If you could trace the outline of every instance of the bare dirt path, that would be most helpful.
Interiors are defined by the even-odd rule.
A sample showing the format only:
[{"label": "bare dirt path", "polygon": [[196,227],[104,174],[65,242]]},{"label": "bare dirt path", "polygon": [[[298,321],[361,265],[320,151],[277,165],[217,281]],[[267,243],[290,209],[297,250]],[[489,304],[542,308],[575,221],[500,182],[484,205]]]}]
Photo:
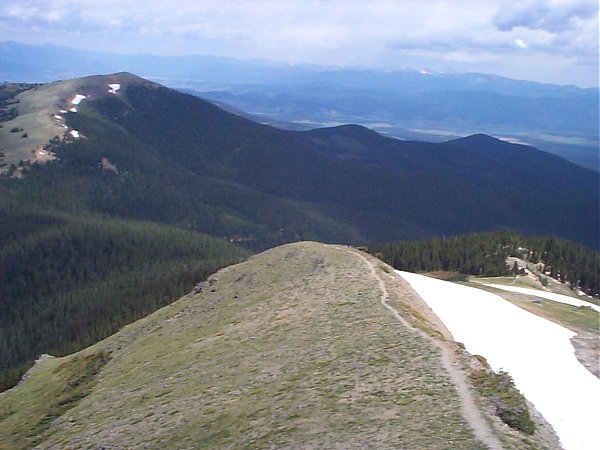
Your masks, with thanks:
[{"label": "bare dirt path", "polygon": [[378,275],[374,264],[364,256],[359,253],[347,250],[362,259],[369,268],[372,276],[378,283],[381,292],[380,301],[382,305],[390,311],[393,315],[402,325],[420,335],[424,338],[428,340],[440,350],[444,367],[449,374],[453,383],[456,387],[460,399],[462,412],[464,416],[472,427],[476,437],[485,445],[492,449],[502,449],[503,447],[499,440],[495,437],[479,410],[469,386],[462,371],[456,367],[460,364],[455,357],[453,348],[443,341],[439,341],[422,331],[414,327],[399,314],[398,311],[388,304],[389,295],[383,279]]}]

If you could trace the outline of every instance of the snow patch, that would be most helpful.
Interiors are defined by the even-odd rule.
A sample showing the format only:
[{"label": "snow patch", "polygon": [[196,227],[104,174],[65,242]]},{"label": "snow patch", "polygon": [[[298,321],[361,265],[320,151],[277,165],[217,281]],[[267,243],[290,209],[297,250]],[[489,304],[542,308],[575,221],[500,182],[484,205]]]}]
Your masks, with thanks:
[{"label": "snow patch", "polygon": [[79,105],[82,100],[86,98],[86,95],[76,94],[74,98],[74,99],[71,100],[71,103],[74,105]]},{"label": "snow patch", "polygon": [[77,112],[77,108],[73,107],[68,111],[75,113]]},{"label": "snow patch", "polygon": [[55,114],[53,117],[58,120],[62,120],[63,118],[62,116],[58,115]]},{"label": "snow patch", "polygon": [[553,427],[566,450],[600,448],[600,432],[597,422],[597,406],[600,402],[600,380],[592,374],[577,360],[570,340],[576,333],[518,307],[499,296],[483,290],[455,284],[411,273],[397,271],[415,290],[443,322],[457,342],[462,342],[470,353],[484,356],[495,371],[502,369],[510,373],[517,387]]},{"label": "snow patch", "polygon": [[59,112],[62,114],[66,114],[68,112],[65,110],[61,109]]},{"label": "snow patch", "polygon": [[70,133],[74,138],[79,138],[80,136],[79,132],[76,130],[71,130]]},{"label": "snow patch", "polygon": [[484,284],[487,286],[497,288],[503,290],[536,296],[557,302],[567,304],[578,307],[583,306],[590,307],[600,313],[600,306],[588,302],[564,295],[527,288],[522,287],[493,284]]},{"label": "snow patch", "polygon": [[114,94],[116,94],[119,89],[120,89],[121,85],[117,83],[112,83],[114,84],[108,84],[109,88],[109,93]]}]

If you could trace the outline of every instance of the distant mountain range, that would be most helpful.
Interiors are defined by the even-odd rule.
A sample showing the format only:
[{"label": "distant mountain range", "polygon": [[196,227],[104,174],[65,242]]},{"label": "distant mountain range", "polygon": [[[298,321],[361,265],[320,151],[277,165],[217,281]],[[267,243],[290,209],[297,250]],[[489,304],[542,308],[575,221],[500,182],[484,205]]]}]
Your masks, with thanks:
[{"label": "distant mountain range", "polygon": [[0,79],[11,81],[45,82],[72,78],[95,73],[107,73],[125,70],[178,89],[252,113],[259,121],[285,128],[304,129],[350,123],[362,124],[387,135],[410,140],[443,141],[476,133],[483,133],[530,145],[563,157],[584,167],[597,171],[599,167],[599,92],[597,88],[581,89],[574,86],[554,86],[481,74],[439,73],[413,70],[385,71],[312,66],[294,66],[262,61],[246,61],[210,56],[187,56],[169,57],[149,55],[125,55],[79,50],[54,46],[31,46],[3,41],[0,45]]}]

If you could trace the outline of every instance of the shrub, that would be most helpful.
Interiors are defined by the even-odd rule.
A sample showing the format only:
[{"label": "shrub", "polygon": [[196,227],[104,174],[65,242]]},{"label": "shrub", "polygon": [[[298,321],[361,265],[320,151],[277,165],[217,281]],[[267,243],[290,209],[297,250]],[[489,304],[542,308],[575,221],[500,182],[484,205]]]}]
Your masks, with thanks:
[{"label": "shrub", "polygon": [[508,373],[501,370],[497,373],[490,370],[480,370],[471,374],[471,380],[478,391],[484,396],[488,398],[494,407],[497,415],[501,418],[502,421],[511,427],[532,436],[535,431],[535,425],[530,416],[526,400],[520,392],[515,386],[511,376]]}]

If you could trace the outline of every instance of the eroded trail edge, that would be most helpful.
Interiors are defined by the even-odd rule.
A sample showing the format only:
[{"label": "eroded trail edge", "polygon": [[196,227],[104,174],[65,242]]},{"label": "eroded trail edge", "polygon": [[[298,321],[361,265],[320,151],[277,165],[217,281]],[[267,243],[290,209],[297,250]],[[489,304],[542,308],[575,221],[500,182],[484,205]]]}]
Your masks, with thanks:
[{"label": "eroded trail edge", "polygon": [[431,336],[413,326],[399,314],[397,310],[388,304],[389,296],[384,280],[378,274],[375,265],[367,258],[359,253],[347,250],[353,254],[360,258],[369,268],[371,276],[377,281],[381,292],[380,301],[383,306],[390,311],[395,318],[405,327],[418,334],[430,342],[440,350],[443,366],[449,374],[459,396],[460,400],[462,413],[472,428],[477,439],[487,446],[492,449],[502,449],[503,447],[499,440],[495,437],[487,422],[485,420],[476,404],[474,397],[467,381],[462,371],[458,369],[459,363],[455,357],[453,348],[445,342],[436,340]]}]

